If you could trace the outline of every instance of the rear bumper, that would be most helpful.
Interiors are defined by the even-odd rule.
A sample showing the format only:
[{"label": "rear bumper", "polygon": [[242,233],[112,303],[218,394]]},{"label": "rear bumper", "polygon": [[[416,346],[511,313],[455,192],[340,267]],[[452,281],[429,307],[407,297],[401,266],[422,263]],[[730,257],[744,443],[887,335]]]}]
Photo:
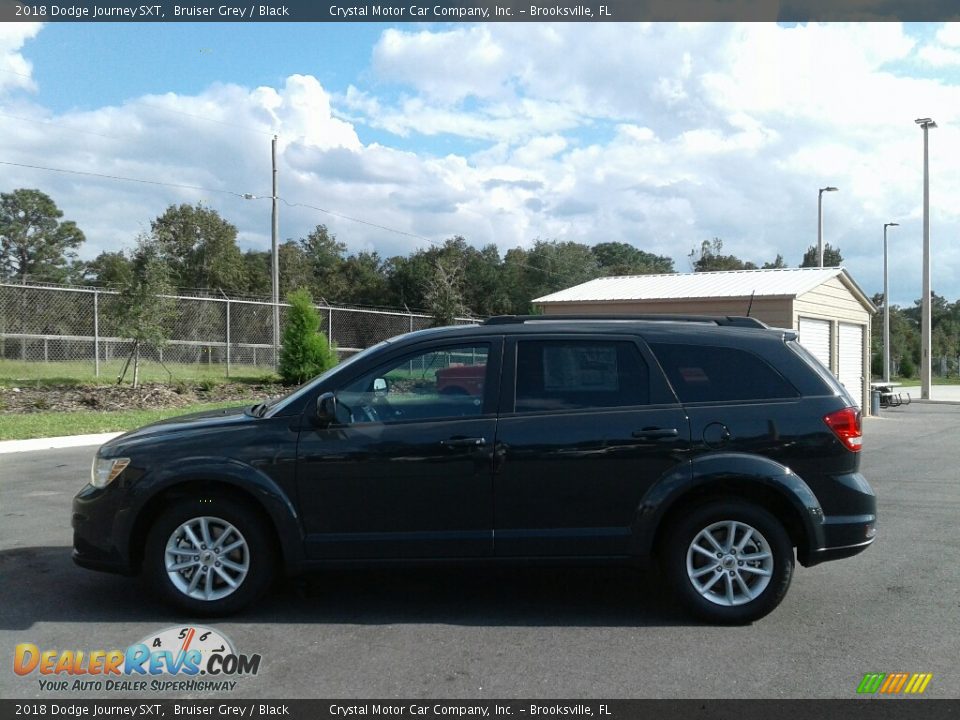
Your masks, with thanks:
[{"label": "rear bumper", "polygon": [[858,472],[831,475],[813,484],[821,503],[821,514],[809,533],[804,547],[798,547],[798,561],[805,566],[812,566],[822,562],[850,557],[863,551],[873,543],[877,529],[877,498],[867,480]]},{"label": "rear bumper", "polygon": [[876,534],[876,512],[867,514],[852,516],[825,516],[821,527],[823,540],[819,547],[810,548],[804,552],[798,551],[798,559],[802,565],[809,567],[827,561],[847,558],[864,551],[874,542]]},{"label": "rear bumper", "polygon": [[809,567],[826,561],[835,560],[851,557],[867,549],[873,542],[873,538],[862,543],[848,546],[827,548],[816,550],[808,557],[806,562],[801,561],[804,566]]}]

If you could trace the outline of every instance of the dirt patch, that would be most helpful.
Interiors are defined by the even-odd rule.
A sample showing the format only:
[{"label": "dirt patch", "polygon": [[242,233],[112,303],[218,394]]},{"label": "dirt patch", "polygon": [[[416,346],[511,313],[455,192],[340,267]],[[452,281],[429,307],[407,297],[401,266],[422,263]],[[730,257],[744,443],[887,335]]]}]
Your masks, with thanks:
[{"label": "dirt patch", "polygon": [[225,383],[221,384],[193,383],[179,381],[173,384],[159,383],[147,383],[135,389],[129,385],[80,385],[0,387],[0,411],[7,413],[71,412],[87,410],[112,411],[135,409],[154,409],[179,408],[200,403],[227,402],[236,401],[238,405],[247,402],[254,403],[283,394],[290,389],[278,384]]}]

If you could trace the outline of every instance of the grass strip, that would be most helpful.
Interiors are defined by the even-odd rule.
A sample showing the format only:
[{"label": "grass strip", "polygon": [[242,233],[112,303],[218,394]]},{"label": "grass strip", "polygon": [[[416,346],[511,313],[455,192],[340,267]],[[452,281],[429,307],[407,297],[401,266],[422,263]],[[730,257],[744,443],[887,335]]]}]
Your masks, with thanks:
[{"label": "grass strip", "polygon": [[236,406],[246,404],[237,400],[225,402],[211,403],[202,403],[180,408],[109,411],[80,411],[67,413],[45,412],[18,414],[0,414],[0,440],[28,439],[32,438],[101,433],[130,430],[155,421],[199,411]]},{"label": "grass strip", "polygon": [[[0,359],[0,386],[37,386],[93,384],[115,384],[124,364],[119,359],[101,363],[99,378],[95,374],[92,362],[72,361],[51,362],[47,363]],[[270,367],[248,365],[233,365],[229,378],[226,374],[226,366],[221,364],[206,365],[202,363],[190,364],[168,363],[164,366],[154,362],[147,362],[141,365],[140,378],[142,382],[207,382],[215,384],[230,382],[252,383],[257,382],[275,382],[277,377]],[[127,372],[126,383],[132,382],[132,367]]]}]

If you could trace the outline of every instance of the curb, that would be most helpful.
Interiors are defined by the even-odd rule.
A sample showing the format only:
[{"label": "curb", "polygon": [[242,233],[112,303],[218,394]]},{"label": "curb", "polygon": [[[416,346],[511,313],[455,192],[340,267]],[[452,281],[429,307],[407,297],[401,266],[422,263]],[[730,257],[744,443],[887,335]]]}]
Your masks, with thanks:
[{"label": "curb", "polygon": [[111,433],[54,437],[4,441],[0,441],[0,454],[35,451],[40,450],[92,446],[98,446],[124,433],[118,432]]}]

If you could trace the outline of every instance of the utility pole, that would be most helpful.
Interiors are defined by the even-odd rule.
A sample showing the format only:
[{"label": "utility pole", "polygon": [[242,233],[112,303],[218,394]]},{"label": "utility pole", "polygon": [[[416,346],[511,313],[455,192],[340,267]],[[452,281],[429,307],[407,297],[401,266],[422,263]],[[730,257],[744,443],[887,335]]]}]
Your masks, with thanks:
[{"label": "utility pole", "polygon": [[277,144],[277,136],[275,135],[272,140],[272,281],[273,327],[274,367],[278,367],[280,338],[279,327],[279,273],[278,240],[278,205],[277,164],[276,154]]}]

